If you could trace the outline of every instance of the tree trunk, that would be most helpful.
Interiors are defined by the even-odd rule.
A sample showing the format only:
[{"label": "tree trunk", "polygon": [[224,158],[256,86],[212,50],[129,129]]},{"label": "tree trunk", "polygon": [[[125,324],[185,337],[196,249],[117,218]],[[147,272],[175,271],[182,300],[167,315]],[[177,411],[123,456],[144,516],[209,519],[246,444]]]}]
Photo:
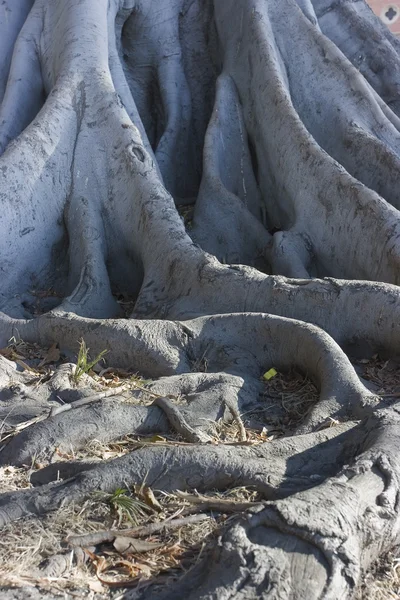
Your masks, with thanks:
[{"label": "tree trunk", "polygon": [[[155,380],[148,390],[159,397],[182,395],[184,404],[124,405],[116,398],[103,404],[87,381],[77,390],[65,367],[34,391],[17,364],[3,357],[0,363],[0,413],[7,425],[37,415],[58,396],[72,408],[38,421],[13,438],[0,453],[0,464],[24,465],[36,458],[48,459],[56,447],[82,447],[92,437],[106,441],[128,433],[166,432],[171,426],[196,444],[192,446],[144,448],[108,463],[67,468],[69,480],[0,496],[1,523],[77,501],[93,490],[113,491],[124,482],[141,483],[146,475],[160,489],[221,489],[238,484],[255,486],[266,499],[265,507],[236,523],[221,539],[210,562],[202,562],[161,597],[200,599],[351,599],[368,564],[399,541],[399,404],[372,394],[360,380],[345,352],[380,352],[395,358],[400,353],[400,196],[398,184],[400,173],[400,46],[362,0],[5,0],[0,8],[0,101],[1,261],[0,336],[3,346],[12,336],[45,346],[57,342],[65,352],[76,352],[81,337],[95,354],[108,349],[107,364],[130,369]],[[255,447],[210,446],[215,421],[258,409],[262,374],[272,366],[284,371],[294,366],[314,379],[320,399],[292,435]],[[127,319],[121,312],[119,297],[131,300],[133,310]],[[330,417],[342,421],[338,427],[320,431]],[[186,227],[177,209],[194,213]]]}]

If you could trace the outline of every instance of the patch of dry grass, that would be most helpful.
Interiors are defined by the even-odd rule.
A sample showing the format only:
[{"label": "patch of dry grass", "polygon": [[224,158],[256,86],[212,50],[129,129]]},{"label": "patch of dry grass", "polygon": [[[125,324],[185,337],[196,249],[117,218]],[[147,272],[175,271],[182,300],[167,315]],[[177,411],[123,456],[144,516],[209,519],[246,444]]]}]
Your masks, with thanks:
[{"label": "patch of dry grass", "polygon": [[311,380],[306,376],[294,370],[284,373],[279,373],[266,383],[266,390],[265,394],[270,398],[277,400],[283,410],[282,424],[282,428],[293,428],[303,420],[317,402],[319,397],[319,392]]},{"label": "patch of dry grass", "polygon": [[393,360],[385,360],[379,357],[379,355],[374,355],[370,360],[364,359],[356,361],[362,372],[362,377],[368,381],[370,381],[378,387],[377,394],[392,395],[396,396],[400,395],[400,366],[398,362]]},{"label": "patch of dry grass", "polygon": [[29,480],[29,472],[25,469],[12,466],[8,466],[4,467],[0,467],[0,489],[2,493],[17,491],[23,489],[27,489],[31,487]]},{"label": "patch of dry grass", "polygon": [[[106,529],[124,528],[132,526],[129,520],[116,515],[110,508],[109,502],[94,494],[79,506],[75,505],[67,506],[42,518],[23,519],[4,528],[0,540],[0,585],[37,585],[44,589],[54,588],[59,590],[104,592],[120,588],[151,584],[165,584],[166,580],[174,580],[179,577],[210,549],[217,533],[221,531],[234,517],[219,513],[199,523],[193,523],[172,531],[167,530],[147,536],[147,542],[158,542],[158,547],[143,553],[128,552],[122,555],[109,543],[84,551],[69,548],[66,539],[69,535],[89,534]],[[156,493],[157,510],[149,506],[148,513],[140,514],[140,524],[145,525],[179,517],[193,505],[179,494]],[[256,492],[242,487],[225,493],[209,493],[206,498],[229,500],[233,502],[253,502],[259,500]],[[22,469],[8,471],[3,469],[6,473],[2,475],[8,491],[29,487],[27,472]],[[53,558],[66,557],[61,566],[66,567],[62,573],[48,567]],[[137,490],[131,494],[135,496],[141,491]]]},{"label": "patch of dry grass", "polygon": [[[24,519],[11,524],[2,529],[2,534],[0,538],[0,581],[2,585],[12,585],[16,586],[31,585],[36,585],[46,589],[53,588],[67,590],[82,589],[100,591],[97,579],[91,568],[80,559],[81,564],[77,565],[72,552],[67,549],[63,539],[72,531],[79,531],[83,532],[102,528],[108,512],[103,504],[95,504],[89,498],[82,506],[71,505],[40,519],[36,518]],[[56,556],[67,554],[67,561],[71,566],[69,571],[57,573],[46,573],[46,561]]]},{"label": "patch of dry grass", "polygon": [[369,573],[365,577],[359,595],[359,600],[399,600],[400,596],[400,547],[380,559],[373,567]]}]

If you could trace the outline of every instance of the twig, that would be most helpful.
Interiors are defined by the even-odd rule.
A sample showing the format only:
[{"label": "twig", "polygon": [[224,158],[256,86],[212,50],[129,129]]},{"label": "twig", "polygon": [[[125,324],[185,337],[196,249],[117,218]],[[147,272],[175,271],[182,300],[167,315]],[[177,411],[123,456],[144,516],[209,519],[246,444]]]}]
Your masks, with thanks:
[{"label": "twig", "polygon": [[144,537],[158,533],[163,531],[176,529],[189,524],[198,523],[209,519],[209,515],[203,514],[198,514],[172,520],[167,519],[160,523],[154,523],[147,525],[128,529],[116,530],[105,530],[83,535],[68,536],[66,540],[71,547],[85,547],[96,546],[102,543],[109,542],[113,542],[116,537]]},{"label": "twig", "polygon": [[188,511],[199,510],[204,511],[208,511],[212,510],[217,512],[228,513],[243,512],[252,508],[264,506],[264,502],[237,502],[225,499],[211,498],[213,499],[203,496],[196,496],[180,492],[176,492],[177,495],[184,500],[191,503],[196,506],[184,509],[183,514],[188,514]]},{"label": "twig", "polygon": [[188,441],[192,443],[206,443],[212,441],[212,438],[207,434],[193,428],[187,423],[179,409],[168,399],[164,397],[154,399],[153,405],[155,405],[162,409],[173,429],[184,437]]},{"label": "twig", "polygon": [[236,421],[238,426],[239,431],[239,435],[240,441],[245,442],[247,441],[247,435],[243,422],[239,413],[237,409],[231,402],[226,399],[224,399],[224,401],[227,407]]},{"label": "twig", "polygon": [[48,418],[54,417],[54,416],[63,412],[83,406],[92,403],[96,402],[102,399],[107,397],[111,397],[122,393],[128,388],[120,386],[121,387],[111,388],[107,390],[81,399],[69,404],[65,404],[58,406],[52,408],[49,413]]},{"label": "twig", "polygon": [[[37,417],[35,417],[29,420],[18,424],[12,430],[7,432],[1,439],[2,445],[5,441],[14,437],[21,431],[35,424],[44,420],[49,417],[46,415],[40,415]],[[3,448],[1,446],[1,451]]]}]

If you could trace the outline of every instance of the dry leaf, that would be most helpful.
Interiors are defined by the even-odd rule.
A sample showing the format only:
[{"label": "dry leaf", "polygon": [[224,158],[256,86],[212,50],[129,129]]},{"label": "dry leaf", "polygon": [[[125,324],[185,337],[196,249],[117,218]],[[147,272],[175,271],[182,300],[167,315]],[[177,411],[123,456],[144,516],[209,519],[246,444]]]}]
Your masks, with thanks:
[{"label": "dry leaf", "polygon": [[[96,574],[100,582],[111,588],[126,587],[137,584],[138,576],[142,574],[147,577],[151,577],[151,570],[148,565],[143,565],[138,563],[125,560],[121,560],[116,563],[108,563],[103,557],[97,557],[98,561],[96,565]],[[129,579],[115,579],[105,579],[104,577],[109,570],[120,575],[128,573]]]},{"label": "dry leaf", "polygon": [[60,358],[60,351],[57,347],[57,343],[54,343],[50,348],[47,353],[44,359],[39,363],[38,368],[42,367],[47,364],[55,362],[58,362]]},{"label": "dry leaf", "polygon": [[141,494],[140,494],[145,503],[152,508],[159,512],[163,511],[162,507],[155,497],[153,492],[148,486],[144,486],[141,490]]},{"label": "dry leaf", "polygon": [[114,539],[113,545],[116,550],[122,554],[129,553],[142,553],[147,552],[162,546],[162,543],[157,543],[149,542],[128,537],[121,536]]},{"label": "dry leaf", "polygon": [[38,373],[38,372],[35,368],[28,365],[23,361],[18,359],[15,362],[21,367],[25,370],[32,371],[30,372]]},{"label": "dry leaf", "polygon": [[89,586],[90,590],[96,593],[103,593],[106,591],[102,583],[98,580],[90,580],[89,582]]},{"label": "dry leaf", "polygon": [[158,435],[153,435],[147,440],[152,443],[161,442],[166,442],[166,438],[162,436]]},{"label": "dry leaf", "polygon": [[0,354],[9,360],[22,359],[25,357],[15,352],[16,351],[11,348],[6,348],[8,347],[0,349]]}]

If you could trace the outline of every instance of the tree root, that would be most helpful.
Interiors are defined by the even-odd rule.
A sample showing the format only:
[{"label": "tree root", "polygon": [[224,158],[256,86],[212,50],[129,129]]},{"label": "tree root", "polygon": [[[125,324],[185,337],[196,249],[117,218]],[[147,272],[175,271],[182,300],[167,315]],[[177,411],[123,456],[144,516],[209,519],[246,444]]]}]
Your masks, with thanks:
[{"label": "tree root", "polygon": [[0,103],[2,102],[6,88],[12,56],[17,38],[29,12],[33,4],[34,0],[22,0],[16,6],[13,0],[8,0],[4,3],[2,13],[0,19],[0,37],[1,41],[0,51],[3,58],[0,67]]},{"label": "tree root", "polygon": [[[268,218],[272,225],[284,230],[291,229],[296,222],[296,230],[307,235],[310,240],[319,264],[318,274],[365,279],[372,279],[397,283],[399,270],[398,249],[393,249],[393,262],[391,266],[375,263],[380,273],[373,274],[373,263],[381,252],[387,256],[384,247],[390,239],[396,245],[392,234],[398,220],[397,212],[378,196],[355,180],[324,152],[302,122],[293,105],[287,80],[290,60],[288,55],[288,66],[283,64],[284,59],[280,51],[280,35],[287,35],[274,23],[296,22],[296,31],[305,28],[303,39],[311,36],[312,26],[305,18],[298,20],[298,12],[286,3],[273,2],[265,3],[253,0],[254,14],[243,5],[239,18],[233,18],[233,4],[216,1],[216,20],[220,35],[224,40],[225,60],[230,66],[229,72],[235,81],[243,104],[246,127],[251,138],[256,140],[256,152],[259,163],[268,156],[268,166],[260,176],[260,188],[264,198],[270,197]],[[383,244],[380,249],[374,248],[374,256],[369,263],[368,273],[362,274],[359,268],[365,260],[367,249],[363,249],[363,255],[357,256],[359,250],[352,246],[352,238],[359,226],[359,218],[366,224],[367,215],[362,207],[375,207],[386,223],[380,222],[378,236]],[[346,249],[342,256],[332,254],[329,250],[332,246],[329,236],[333,234]],[[263,70],[258,69],[256,77],[248,67],[248,56],[250,51],[254,65],[263,57]],[[313,227],[320,219],[329,219],[330,228],[321,229]],[[336,223],[341,223],[346,220],[346,234],[336,228]],[[338,262],[346,256],[352,256],[351,265]],[[306,170],[300,175],[297,167],[300,163]],[[318,46],[324,43],[319,33]],[[246,34],[242,37],[240,22]],[[265,115],[265,105],[271,108]],[[274,197],[279,197],[279,203],[274,203]],[[296,62],[298,58],[290,57]]]},{"label": "tree root", "polygon": [[144,435],[154,433],[164,433],[168,431],[168,423],[157,408],[145,407],[109,400],[105,403],[93,404],[72,410],[66,414],[62,412],[28,427],[15,436],[0,453],[0,465],[12,464],[18,466],[31,464],[32,460],[40,461],[49,459],[56,450],[69,452],[84,447],[93,439],[106,443],[126,435]]},{"label": "tree root", "polygon": [[[313,0],[318,21],[323,33],[335,43],[343,53],[357,68],[376,91],[386,104],[396,115],[400,116],[400,103],[398,99],[398,92],[399,88],[398,77],[400,70],[398,56],[400,45],[396,37],[391,34],[386,26],[376,17],[368,6],[361,2],[334,2],[330,0],[323,2]],[[351,38],[347,34],[351,30]]]},{"label": "tree root", "polygon": [[[381,196],[398,209],[400,205],[400,199],[393,185],[395,174],[399,172],[399,133],[381,109],[382,100],[372,90],[358,70],[345,60],[336,46],[332,44],[315,28],[304,20],[299,20],[294,10],[283,10],[280,21],[285,23],[284,42],[281,30],[276,28],[276,38],[280,47],[284,44],[286,55],[286,68],[290,82],[290,95],[293,105],[304,124],[317,143],[344,167],[348,173]],[[298,52],[300,39],[304,39],[306,32],[313,43],[313,48],[309,47],[307,59],[302,62],[291,60]],[[324,99],[332,87],[333,80],[338,91],[337,105],[327,104]],[[377,172],[373,173],[367,168],[368,156],[377,165]],[[318,92],[309,86],[309,81],[314,77],[318,78]],[[310,76],[299,79],[293,75],[299,68]],[[310,111],[311,102],[315,103],[317,111]],[[328,133],[333,129],[338,133],[334,137]],[[342,111],[343,103],[346,103],[346,110]]]},{"label": "tree root", "polygon": [[110,389],[78,400],[77,400],[72,404],[63,404],[57,407],[53,407],[50,411],[49,417],[52,417],[63,412],[83,406],[97,402],[105,398],[112,397],[116,397],[126,389],[124,387]]},{"label": "tree root", "polygon": [[306,241],[302,235],[289,231],[275,233],[269,248],[267,255],[272,266],[273,273],[281,274],[293,278],[308,278],[310,275],[310,269],[312,261],[312,251],[311,244]]},{"label": "tree root", "polygon": [[[64,482],[18,493],[4,494],[0,499],[2,523],[29,514],[39,514],[65,503],[79,500],[92,490],[110,491],[123,483],[138,483],[145,474],[153,486],[162,489],[196,489],[203,490],[241,484],[254,485],[268,500],[287,496],[291,486],[290,477],[295,477],[296,487],[306,489],[285,499],[268,502],[265,509],[232,527],[222,540],[206,580],[191,597],[204,598],[213,588],[228,596],[249,577],[246,587],[257,584],[253,580],[262,564],[265,576],[284,593],[283,580],[290,575],[290,589],[302,590],[304,580],[293,579],[295,566],[313,570],[313,584],[308,593],[315,599],[323,592],[329,599],[339,589],[344,597],[348,597],[355,587],[360,575],[360,565],[367,566],[374,553],[373,544],[382,544],[382,530],[388,547],[392,542],[398,526],[397,503],[399,480],[394,462],[381,444],[393,435],[398,435],[393,411],[388,409],[356,428],[365,434],[355,442],[355,429],[342,434],[350,444],[342,455],[347,442],[339,444],[332,431],[300,437],[295,441],[280,440],[254,448],[236,448],[234,454],[229,448],[205,446],[199,447],[145,448],[111,462],[98,465]],[[358,452],[358,457],[334,477],[315,487],[314,472],[317,464],[320,469],[333,450],[336,457],[329,457],[329,464],[339,466],[338,452],[345,461]],[[225,572],[224,583],[220,581],[221,564],[229,557],[233,568]],[[255,552],[257,568],[250,562],[249,552]],[[359,513],[365,514],[364,526],[360,532]],[[386,503],[376,502],[383,492],[388,495]],[[389,482],[387,475],[389,464],[392,476]],[[373,469],[373,465],[381,465],[379,473]],[[282,550],[288,552],[282,564]],[[298,460],[303,443],[303,459]],[[321,438],[318,447],[314,446],[317,437]]]},{"label": "tree root", "polygon": [[[160,445],[143,447],[129,454],[108,462],[87,466],[84,471],[66,481],[42,486],[34,489],[0,495],[0,505],[1,525],[31,514],[39,515],[57,508],[62,504],[79,501],[94,490],[110,492],[123,485],[141,484],[145,480],[154,488],[169,491],[177,489],[205,491],[209,489],[224,489],[228,487],[242,485],[255,486],[267,499],[291,494],[298,486],[306,488],[315,485],[315,471],[320,469],[319,461],[323,461],[325,477],[337,472],[340,462],[353,455],[356,445],[349,434],[354,426],[350,425],[328,430],[253,447],[249,446],[239,447],[203,445],[183,446]],[[343,442],[338,445],[336,435]],[[313,446],[319,440],[319,448]],[[301,458],[295,456],[300,452]]]},{"label": "tree root", "polygon": [[80,461],[70,461],[66,462],[55,462],[32,473],[30,477],[30,483],[35,487],[44,485],[53,482],[57,482],[61,480],[66,480],[82,472],[87,471],[95,467],[98,463],[95,461],[90,462]]},{"label": "tree root", "polygon": [[214,255],[222,262],[254,265],[258,256],[262,256],[271,238],[265,228],[267,222],[261,223],[263,214],[265,220],[265,207],[253,172],[241,107],[235,84],[229,74],[223,73],[217,79],[217,90],[214,110],[206,135],[204,147],[204,172],[201,186],[196,203],[191,236],[206,251]]},{"label": "tree root", "polygon": [[[264,315],[229,315],[197,319],[184,324],[149,321],[110,322],[87,320],[77,317],[73,319],[47,315],[36,320],[18,324],[18,330],[25,340],[51,344],[54,335],[63,340],[64,349],[75,349],[78,329],[94,353],[100,352],[99,341],[111,350],[109,360],[121,364],[127,348],[131,349],[130,357],[135,356],[136,363],[130,362],[129,367],[140,372],[144,364],[148,374],[150,356],[157,360],[151,371],[165,376],[170,373],[170,359],[180,357],[174,368],[190,371],[191,365],[206,354],[208,367],[215,371],[247,371],[247,378],[257,378],[269,365],[286,370],[294,364],[314,378],[320,388],[320,401],[298,431],[306,432],[318,427],[329,417],[340,418],[361,418],[371,412],[379,401],[361,384],[348,359],[332,339],[316,327],[282,318]],[[44,457],[56,447],[78,448],[94,437],[106,441],[130,433],[141,433],[164,427],[151,409],[125,405],[116,405],[109,401],[103,405],[94,404],[77,408],[66,416],[62,413],[39,423],[16,436],[0,454],[1,463],[25,464],[35,456]],[[210,439],[200,428],[189,425],[178,409],[163,399],[162,406],[174,428],[192,441],[206,441]],[[237,417],[230,395],[233,391],[229,379],[221,384],[220,393],[237,420]],[[188,390],[183,376],[176,391]],[[181,352],[176,355],[176,341],[181,337]],[[219,384],[218,378],[210,380],[211,386]],[[206,398],[206,412],[213,406]],[[163,337],[155,337],[153,332],[163,332]],[[190,411],[196,416],[196,404]],[[141,331],[141,338],[137,337],[137,330]],[[168,346],[168,330],[171,341]],[[113,342],[117,338],[119,347]],[[121,347],[123,333],[125,338]]]},{"label": "tree root", "polygon": [[[384,506],[377,500],[386,485],[381,473],[374,471],[374,461],[366,463],[362,453],[354,464],[360,463],[365,467],[351,477],[347,475],[352,469],[345,468],[338,476],[323,483],[319,486],[296,494],[287,499],[270,502],[256,514],[240,520],[220,539],[217,548],[196,571],[181,579],[175,587],[154,597],[160,600],[171,599],[184,592],[187,598],[204,599],[215,593],[222,598],[272,597],[277,598],[290,598],[295,593],[298,598],[321,598],[334,599],[338,597],[351,598],[356,589],[362,569],[367,568],[376,552],[376,544],[389,548],[396,536],[399,520],[397,505],[399,483],[397,468],[390,461],[390,471],[395,480],[390,485],[397,493],[392,495],[393,502]],[[365,452],[381,457],[383,453],[376,447]],[[383,428],[388,425],[387,416],[381,414],[381,424]],[[373,434],[377,422],[368,424],[367,428]],[[301,569],[305,577],[298,578],[297,569]],[[379,458],[380,464],[389,464],[386,459]],[[368,441],[364,439],[364,451],[368,446]]]},{"label": "tree root", "polygon": [[171,401],[166,398],[156,398],[153,403],[155,405],[162,409],[166,416],[170,424],[176,432],[182,435],[185,440],[191,443],[205,443],[210,442],[212,438],[206,434],[200,431],[197,431],[187,423],[179,410]]},{"label": "tree root", "polygon": [[[170,375],[172,370],[191,371],[191,364],[204,355],[204,349],[210,347],[207,358],[209,366],[215,371],[246,371],[249,375],[260,376],[263,366],[275,366],[282,369],[287,369],[294,364],[315,379],[321,389],[320,406],[316,414],[309,417],[310,426],[316,426],[321,423],[322,414],[326,411],[323,420],[329,416],[354,416],[361,417],[378,404],[377,400],[360,382],[347,357],[327,334],[312,325],[269,315],[241,314],[199,318],[184,324],[161,321],[148,321],[110,322],[46,315],[34,321],[20,322],[9,319],[3,323],[8,325],[8,335],[11,336],[13,327],[17,327],[24,340],[38,342],[44,345],[53,343],[55,337],[62,340],[64,349],[75,350],[78,334],[83,336],[88,346],[96,353],[109,348],[108,361],[126,367],[126,352],[129,351],[129,367],[145,375]],[[136,337],[139,330],[142,337]],[[153,356],[153,364],[148,363]],[[103,345],[100,351],[99,342]]]},{"label": "tree root", "polygon": [[[3,345],[13,336],[45,346],[57,341],[64,350],[75,351],[82,336],[95,354],[108,349],[108,363],[159,380],[134,395],[152,394],[161,407],[93,401],[93,388],[73,388],[62,369],[40,389],[30,389],[26,376],[6,361],[0,364],[2,416],[14,408],[16,424],[25,401],[27,417],[40,413],[36,423],[17,434],[1,452],[0,463],[26,464],[36,456],[47,460],[55,448],[76,449],[94,437],[104,441],[130,433],[167,431],[170,425],[196,444],[144,446],[112,462],[51,468],[36,477],[38,483],[63,476],[71,478],[0,498],[2,524],[24,516],[42,514],[97,490],[111,492],[121,485],[146,482],[164,490],[221,489],[235,485],[253,485],[269,502],[259,513],[237,522],[221,540],[211,563],[200,564],[177,588],[167,590],[168,597],[207,598],[347,598],[354,592],[363,567],[397,540],[399,479],[395,450],[398,446],[398,406],[372,395],[361,383],[341,347],[399,355],[400,224],[398,192],[400,111],[398,100],[399,44],[382,27],[375,32],[381,43],[378,54],[370,34],[373,18],[363,2],[291,0],[169,0],[165,3],[128,0],[20,0],[18,10],[5,0],[11,21],[0,43],[5,59],[0,69],[0,98],[10,75],[1,111],[0,143],[7,146],[0,160],[2,233],[0,247],[2,274],[0,336]],[[284,371],[295,365],[317,383],[321,397],[295,433],[313,432],[255,446],[216,445],[213,422],[235,418],[243,441],[247,435],[240,415],[256,407],[263,372],[273,367]],[[200,185],[193,230],[194,245],[175,206],[194,200]],[[52,311],[35,318],[27,300],[38,292],[53,299]],[[133,300],[133,319],[110,320],[118,313],[114,295]],[[58,394],[75,408],[39,421]],[[320,431],[327,418],[360,420]],[[274,276],[225,260],[257,265]],[[341,34],[333,24],[348,19]],[[6,30],[0,14],[0,35]],[[309,279],[329,275],[338,279]]]}]

